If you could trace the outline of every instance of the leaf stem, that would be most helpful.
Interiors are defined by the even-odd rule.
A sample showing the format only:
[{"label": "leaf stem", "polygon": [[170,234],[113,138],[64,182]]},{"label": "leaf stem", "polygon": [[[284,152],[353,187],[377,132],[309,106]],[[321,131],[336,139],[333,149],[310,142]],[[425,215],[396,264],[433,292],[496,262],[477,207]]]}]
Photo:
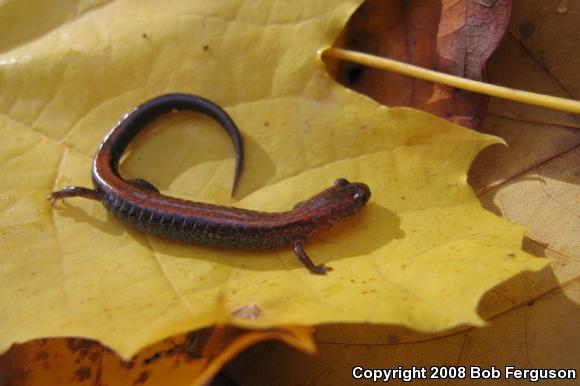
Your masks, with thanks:
[{"label": "leaf stem", "polygon": [[444,84],[450,86],[491,96],[533,105],[580,114],[580,101],[540,94],[491,84],[463,78],[427,69],[395,60],[354,51],[338,48],[329,48],[318,52],[322,56],[327,56],[371,67],[394,72],[425,80]]}]

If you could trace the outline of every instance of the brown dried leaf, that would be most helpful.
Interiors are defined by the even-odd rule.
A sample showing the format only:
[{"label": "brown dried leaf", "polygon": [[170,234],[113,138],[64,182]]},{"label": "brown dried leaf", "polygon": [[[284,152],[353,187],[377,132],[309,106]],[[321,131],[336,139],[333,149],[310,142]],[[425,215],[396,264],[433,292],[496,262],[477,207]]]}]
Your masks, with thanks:
[{"label": "brown dried leaf", "polygon": [[[508,148],[496,146],[484,150],[474,163],[470,173],[470,181],[486,208],[512,221],[528,228],[527,237],[534,242],[529,247],[538,254],[546,253],[556,258],[572,259],[577,262],[580,257],[580,129],[580,117],[573,114],[547,110],[506,101],[492,100],[488,116],[482,126],[482,131],[502,137],[508,144]],[[535,2],[517,1],[513,18],[507,38],[490,64],[489,77],[493,83],[574,99],[580,99],[580,79],[577,69],[580,58],[577,42],[580,37],[580,8],[574,7],[565,12],[551,1]]]},{"label": "brown dried leaf", "polygon": [[[434,1],[389,1],[367,0],[352,17],[337,45],[347,48],[391,58],[443,72],[478,80],[482,79],[484,65],[501,40],[509,21],[511,0],[492,1],[444,0],[440,2]],[[332,74],[339,82],[389,106],[407,106],[425,110],[459,124],[473,128],[478,127],[484,115],[488,97],[455,89],[402,75],[342,62],[338,64],[327,63]]]},{"label": "brown dried leaf", "polygon": [[38,386],[63,385],[144,385],[148,386],[163,385],[194,385],[207,384],[218,371],[238,353],[259,342],[270,340],[280,341],[304,352],[313,353],[312,329],[307,327],[291,327],[258,331],[252,331],[231,327],[216,327],[191,334],[167,339],[143,350],[130,361],[126,362],[112,351],[91,340],[67,338],[41,339],[14,346],[4,355],[0,357],[0,385]]}]

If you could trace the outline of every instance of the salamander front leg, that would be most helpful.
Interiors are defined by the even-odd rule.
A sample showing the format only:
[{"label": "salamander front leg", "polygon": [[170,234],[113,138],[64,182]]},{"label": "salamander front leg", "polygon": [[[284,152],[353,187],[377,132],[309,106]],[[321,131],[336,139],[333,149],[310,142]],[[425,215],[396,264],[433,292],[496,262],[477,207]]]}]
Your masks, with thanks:
[{"label": "salamander front leg", "polygon": [[313,273],[323,275],[327,272],[333,269],[324,265],[325,264],[315,265],[306,253],[303,248],[302,241],[297,241],[294,245],[294,250],[296,254],[299,259],[308,270]]},{"label": "salamander front leg", "polygon": [[72,186],[68,186],[56,192],[52,192],[47,198],[51,205],[53,205],[59,200],[63,200],[70,197],[81,197],[101,201],[102,197],[101,193],[95,190],[82,187]]}]

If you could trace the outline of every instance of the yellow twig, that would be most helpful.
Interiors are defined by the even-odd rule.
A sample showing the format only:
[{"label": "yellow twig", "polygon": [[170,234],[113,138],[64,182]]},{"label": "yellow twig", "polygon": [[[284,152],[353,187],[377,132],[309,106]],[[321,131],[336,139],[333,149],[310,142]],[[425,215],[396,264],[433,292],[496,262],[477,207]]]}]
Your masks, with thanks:
[{"label": "yellow twig", "polygon": [[529,92],[467,79],[431,70],[390,59],[353,51],[337,48],[330,48],[321,52],[321,55],[328,56],[371,67],[399,73],[421,79],[444,84],[450,86],[491,96],[534,105],[580,114],[580,101],[573,100]]}]

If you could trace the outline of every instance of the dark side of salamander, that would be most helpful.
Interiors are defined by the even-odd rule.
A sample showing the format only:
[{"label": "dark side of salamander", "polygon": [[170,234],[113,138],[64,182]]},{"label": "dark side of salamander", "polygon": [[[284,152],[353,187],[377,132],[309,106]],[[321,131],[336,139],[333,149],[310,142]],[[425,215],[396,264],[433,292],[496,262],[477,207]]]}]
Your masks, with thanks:
[{"label": "dark side of salamander", "polygon": [[167,94],[147,101],[125,115],[103,140],[95,156],[92,171],[94,189],[71,186],[52,193],[49,198],[52,204],[67,197],[82,197],[101,201],[114,216],[137,229],[170,239],[219,247],[260,249],[292,246],[300,261],[313,273],[323,274],[332,268],[322,265],[315,265],[303,249],[303,243],[311,236],[359,213],[371,196],[369,187],[362,183],[352,183],[343,178],[336,179],[334,185],[307,200],[296,205],[292,210],[285,212],[269,213],[195,202],[163,195],[150,183],[141,179],[125,180],[120,176],[118,169],[119,160],[129,144],[140,131],[158,117],[176,111],[188,110],[202,113],[213,118],[227,131],[233,142],[236,153],[236,162],[232,196],[237,185],[242,168],[244,158],[242,137],[234,122],[224,110],[214,103],[202,97],[186,94]]}]

